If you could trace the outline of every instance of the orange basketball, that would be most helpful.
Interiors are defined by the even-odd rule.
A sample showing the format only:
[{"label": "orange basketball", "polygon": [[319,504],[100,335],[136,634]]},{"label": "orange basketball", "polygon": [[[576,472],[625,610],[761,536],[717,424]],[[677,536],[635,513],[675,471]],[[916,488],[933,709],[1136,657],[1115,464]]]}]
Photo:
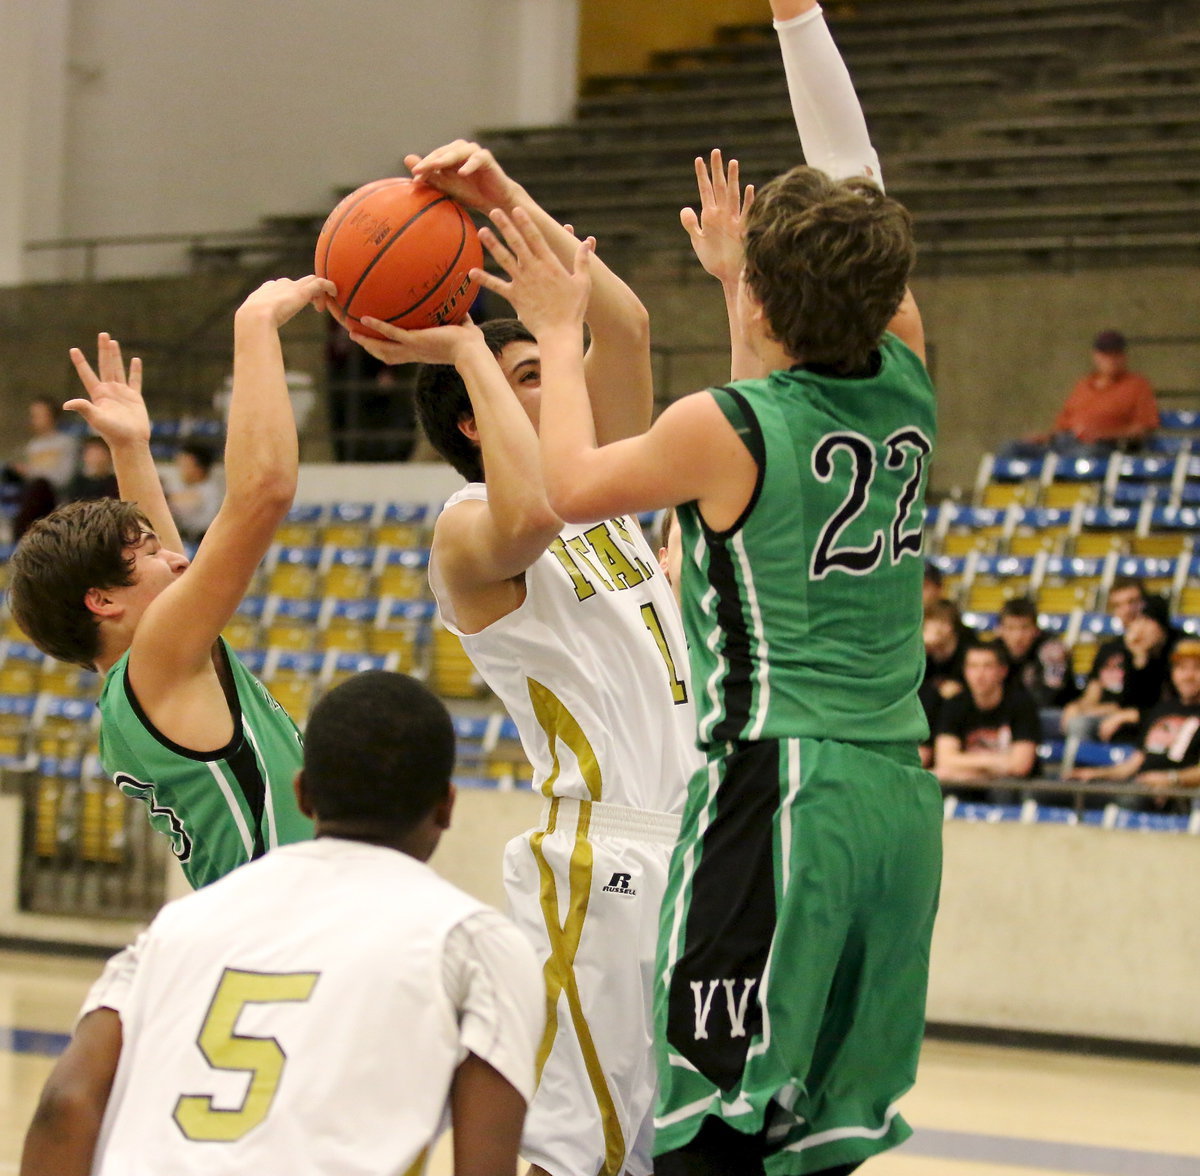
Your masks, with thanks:
[{"label": "orange basketball", "polygon": [[387,178],[368,183],[344,198],[331,212],[319,234],[315,257],[315,273],[334,282],[339,295],[329,309],[345,326],[373,336],[359,321],[366,314],[408,330],[461,322],[477,294],[478,284],[469,277],[470,269],[482,266],[482,248],[470,216],[456,201],[428,185],[405,178]]}]

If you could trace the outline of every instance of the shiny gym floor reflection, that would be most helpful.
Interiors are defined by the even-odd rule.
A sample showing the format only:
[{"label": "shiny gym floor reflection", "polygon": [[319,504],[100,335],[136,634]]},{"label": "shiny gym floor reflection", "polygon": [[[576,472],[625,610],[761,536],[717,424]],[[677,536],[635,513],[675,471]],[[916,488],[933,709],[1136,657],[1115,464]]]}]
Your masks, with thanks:
[{"label": "shiny gym floor reflection", "polygon": [[[1096,1176],[1200,1176],[1200,1067],[930,1041],[924,1051],[918,1085],[902,1105],[917,1134],[902,1149],[873,1161],[862,1170],[872,1176],[1059,1176],[1062,1172]],[[99,961],[0,951],[0,1174],[17,1172],[23,1134],[56,1051],[62,1048],[84,993],[102,966]],[[452,1168],[446,1139],[432,1161],[432,1176],[449,1176]]]}]

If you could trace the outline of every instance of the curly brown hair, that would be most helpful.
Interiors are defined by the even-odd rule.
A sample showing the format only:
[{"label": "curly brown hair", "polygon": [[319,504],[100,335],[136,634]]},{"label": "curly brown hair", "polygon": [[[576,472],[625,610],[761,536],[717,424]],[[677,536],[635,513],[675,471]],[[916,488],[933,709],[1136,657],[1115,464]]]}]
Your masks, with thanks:
[{"label": "curly brown hair", "polygon": [[11,556],[8,604],[19,627],[40,650],[62,661],[93,670],[99,650],[99,624],[84,602],[88,590],[132,585],[134,560],[127,552],[152,525],[134,503],[109,498],[69,503],[36,522],[24,535]]},{"label": "curly brown hair", "polygon": [[744,238],[746,287],[762,307],[771,335],[796,362],[823,364],[843,373],[862,372],[903,300],[915,257],[911,214],[866,179],[833,180],[817,169],[799,165],[772,180],[759,192],[747,216]]}]

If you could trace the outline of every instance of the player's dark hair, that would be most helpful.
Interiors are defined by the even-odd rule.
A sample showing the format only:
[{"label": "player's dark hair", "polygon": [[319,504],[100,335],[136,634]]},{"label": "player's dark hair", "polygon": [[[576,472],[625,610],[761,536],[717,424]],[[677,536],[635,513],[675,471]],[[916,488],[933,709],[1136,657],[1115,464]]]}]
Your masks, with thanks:
[{"label": "player's dark hair", "polygon": [[19,627],[39,649],[62,661],[94,670],[99,647],[99,621],[84,603],[88,590],[129,586],[133,581],[134,560],[127,552],[152,525],[134,503],[108,498],[69,503],[35,522],[22,537],[10,560],[9,607]]},{"label": "player's dark hair", "polygon": [[835,180],[815,168],[800,165],[768,182],[757,194],[744,224],[745,283],[763,310],[771,336],[798,362],[822,364],[848,375],[866,370],[887,326],[900,307],[915,260],[912,219],[905,207],[882,193],[873,183],[861,178]]},{"label": "player's dark hair", "polygon": [[1037,608],[1032,599],[1026,596],[1013,598],[1005,601],[1000,610],[1000,618],[1011,617],[1030,619],[1037,621],[1038,613]]},{"label": "player's dark hair", "polygon": [[932,562],[926,561],[924,565],[924,581],[932,584],[940,588],[943,585],[944,579],[942,571]]},{"label": "player's dark hair", "polygon": [[200,441],[187,441],[179,446],[179,453],[186,454],[192,458],[205,474],[209,473],[215,463],[216,455],[214,448],[210,445]]},{"label": "player's dark hair", "polygon": [[[437,451],[456,471],[470,482],[484,481],[483,467],[479,446],[463,434],[459,426],[461,422],[472,418],[474,414],[464,381],[453,365],[428,365],[421,365],[417,378],[415,396],[417,417],[426,436]],[[537,343],[532,333],[515,318],[489,320],[479,327],[492,354],[498,357],[506,346],[515,342]]]},{"label": "player's dark hair", "polygon": [[415,825],[448,795],[455,754],[454,726],[444,705],[429,690],[408,675],[386,671],[366,671],[347,680],[321,698],[311,712],[306,729],[303,763],[304,793],[320,822],[349,825],[364,832],[375,826],[383,833],[403,833]]}]

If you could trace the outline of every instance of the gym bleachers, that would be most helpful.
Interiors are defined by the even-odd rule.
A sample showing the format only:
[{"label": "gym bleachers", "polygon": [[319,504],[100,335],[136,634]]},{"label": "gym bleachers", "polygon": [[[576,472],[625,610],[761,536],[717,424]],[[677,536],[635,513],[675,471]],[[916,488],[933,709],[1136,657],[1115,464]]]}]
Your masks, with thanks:
[{"label": "gym bleachers", "polygon": [[[1064,258],[1102,263],[1121,253],[1157,258],[1200,255],[1200,107],[1200,11],[1195,4],[1138,3],[1134,0],[966,0],[959,4],[914,4],[877,0],[869,5],[827,4],[829,24],[845,58],[885,165],[889,190],[915,211],[920,245],[930,269],[1046,264]],[[696,200],[690,160],[717,145],[741,162],[743,179],[757,184],[801,160],[776,39],[767,24],[719,29],[712,43],[654,53],[646,71],[587,79],[571,123],[479,132],[552,213],[614,250],[686,252],[677,209]]]}]

